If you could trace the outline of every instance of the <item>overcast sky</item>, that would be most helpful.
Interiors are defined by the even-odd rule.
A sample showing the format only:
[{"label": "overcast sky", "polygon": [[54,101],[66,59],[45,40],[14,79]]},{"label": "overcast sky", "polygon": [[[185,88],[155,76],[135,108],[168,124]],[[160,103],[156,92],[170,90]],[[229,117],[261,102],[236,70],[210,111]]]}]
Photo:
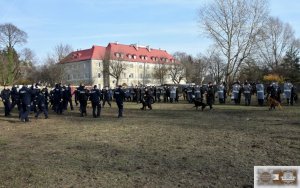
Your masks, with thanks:
[{"label": "overcast sky", "polygon": [[[24,47],[32,49],[40,60],[46,57],[47,53],[51,52],[54,46],[60,43],[69,44],[76,50],[90,48],[94,45],[106,46],[109,42],[113,42],[117,41],[123,44],[129,44],[138,43],[144,45],[149,45],[153,48],[160,48],[165,49],[170,53],[177,51],[183,51],[193,55],[205,52],[211,42],[203,37],[197,24],[197,11],[202,4],[208,0],[117,0],[0,0],[0,24],[7,23],[11,23],[28,33],[28,42]],[[270,0],[270,14],[279,18],[283,21],[291,24],[296,33],[296,37],[300,38],[300,0],[291,0],[287,1],[279,0]]]}]

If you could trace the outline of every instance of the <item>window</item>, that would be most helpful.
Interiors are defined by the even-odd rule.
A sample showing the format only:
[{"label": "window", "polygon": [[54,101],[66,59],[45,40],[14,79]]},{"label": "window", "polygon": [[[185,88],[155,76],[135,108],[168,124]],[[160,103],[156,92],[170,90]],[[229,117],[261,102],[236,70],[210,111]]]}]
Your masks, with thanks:
[{"label": "window", "polygon": [[149,57],[145,56],[145,60],[148,60],[148,58]]},{"label": "window", "polygon": [[147,69],[149,69],[149,65],[147,65]]},{"label": "window", "polygon": [[101,63],[99,62],[98,66],[101,67]]},{"label": "window", "polygon": [[89,78],[89,74],[87,73],[85,73],[85,78]]},{"label": "window", "polygon": [[98,78],[101,78],[101,73],[98,73]]},{"label": "window", "polygon": [[150,74],[146,74],[146,78],[150,78]]},{"label": "window", "polygon": [[119,58],[120,56],[120,54],[119,53],[115,53],[115,56]]},{"label": "window", "polygon": [[133,59],[136,59],[136,55],[133,55]]},{"label": "window", "polygon": [[83,68],[85,69],[86,68],[86,64],[83,64]]},{"label": "window", "polygon": [[133,64],[128,65],[131,67],[129,68],[133,68]]},{"label": "window", "polygon": [[71,78],[71,76],[70,75],[67,76],[68,78],[69,81]]},{"label": "window", "polygon": [[123,73],[123,78],[126,78],[126,73]]},{"label": "window", "polygon": [[134,78],[134,74],[132,72],[129,76],[129,78]]},{"label": "window", "polygon": [[140,78],[143,78],[143,74],[140,74]]},{"label": "window", "polygon": [[130,59],[132,59],[132,55],[129,54],[128,57]]},{"label": "window", "polygon": [[142,69],[143,68],[142,65],[139,65],[139,69]]}]

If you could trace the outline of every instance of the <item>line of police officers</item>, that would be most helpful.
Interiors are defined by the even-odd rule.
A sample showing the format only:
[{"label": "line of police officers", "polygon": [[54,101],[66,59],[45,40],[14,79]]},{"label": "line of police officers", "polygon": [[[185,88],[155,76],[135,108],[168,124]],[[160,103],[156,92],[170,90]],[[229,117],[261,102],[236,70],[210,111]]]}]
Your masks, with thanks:
[{"label": "line of police officers", "polygon": [[[151,111],[153,102],[178,102],[179,95],[178,88],[173,86],[157,87],[153,86],[149,87],[138,87],[122,89],[120,85],[115,91],[107,87],[100,90],[95,86],[89,91],[82,83],[72,94],[71,86],[61,86],[61,84],[56,84],[54,89],[48,91],[47,87],[41,89],[38,84],[36,84],[29,87],[25,85],[18,89],[17,87],[13,86],[11,90],[4,86],[0,96],[2,99],[5,109],[5,116],[10,116],[10,112],[16,105],[19,112],[20,120],[25,122],[28,121],[28,116],[31,111],[35,112],[35,117],[38,118],[40,113],[44,113],[45,118],[48,118],[48,111],[49,101],[52,110],[58,114],[62,114],[65,109],[66,111],[69,104],[72,111],[74,108],[72,102],[72,95],[75,94],[75,101],[76,105],[80,104],[79,108],[81,117],[87,115],[86,109],[88,100],[90,100],[93,108],[93,117],[100,117],[101,109],[101,99],[103,108],[107,102],[111,108],[112,98],[115,98],[119,110],[118,117],[123,117],[123,100],[134,101],[142,103],[142,107],[141,110],[145,110],[148,107]],[[258,104],[262,106],[266,98],[271,97],[281,103],[281,93],[283,93],[286,100],[288,105],[293,105],[296,94],[296,88],[289,82],[285,82],[283,86],[283,92],[278,84],[274,82],[274,83],[267,85],[266,90],[262,83],[251,84],[247,82],[240,84],[239,82],[235,82],[232,86],[232,93],[231,98],[235,104],[240,104],[242,94],[244,95],[245,101],[245,105],[250,105],[251,101],[251,96],[255,94],[257,95]],[[207,103],[211,109],[215,99],[215,90],[217,90],[217,95],[220,104],[225,104],[227,90],[225,82],[215,87],[210,82],[208,85],[196,86],[190,86],[183,88],[183,98],[189,102],[192,103],[194,99],[203,101],[205,98]],[[267,93],[267,97],[264,94]]]},{"label": "line of police officers", "polygon": [[241,100],[241,95],[244,94],[245,101],[245,105],[250,105],[251,101],[251,96],[255,94],[256,94],[259,106],[263,106],[265,100],[269,97],[279,102],[280,104],[282,101],[281,94],[283,94],[283,98],[286,99],[286,104],[289,105],[293,105],[297,97],[296,90],[295,86],[290,82],[286,81],[283,85],[283,91],[279,84],[277,82],[273,82],[269,84],[265,87],[264,84],[260,83],[261,82],[251,84],[247,82],[243,83],[245,84],[240,84],[239,82],[235,82],[233,85],[232,90],[232,100],[233,100],[235,104],[240,104]]},{"label": "line of police officers", "polygon": [[[70,85],[66,86],[61,86],[61,84],[56,84],[52,90],[48,91],[47,87],[41,89],[38,84],[30,86],[24,85],[20,88],[13,86],[11,90],[5,85],[3,90],[1,92],[0,96],[2,99],[4,106],[5,116],[10,116],[10,113],[16,105],[19,112],[19,117],[22,122],[29,122],[29,115],[32,110],[35,114],[35,117],[38,118],[41,113],[44,113],[45,118],[48,119],[48,111],[49,101],[51,109],[59,115],[63,114],[63,111],[66,110],[69,104],[72,111],[74,108],[72,102],[72,95],[75,94],[75,101],[76,105],[80,105],[79,107],[81,116],[87,115],[86,109],[88,100],[90,100],[93,108],[93,117],[95,118],[100,117],[101,107],[100,101],[103,99],[103,107],[107,101],[110,106],[111,97],[109,92],[111,92],[104,88],[102,94],[96,85],[90,91],[82,84],[72,93]],[[116,101],[117,105],[119,109],[118,113],[118,117],[123,117],[123,102],[125,94],[120,85],[118,88],[114,90],[113,96]]]},{"label": "line of police officers", "polygon": [[[238,82],[233,83],[231,93],[231,99],[236,105],[241,104],[241,99],[243,94],[245,101],[245,105],[248,106],[251,104],[251,99],[252,95],[256,95],[259,106],[263,106],[267,98],[270,97],[281,103],[281,94],[282,94],[288,105],[293,105],[297,97],[296,90],[295,86],[291,83],[287,81],[283,84],[283,93],[281,88],[278,83],[274,82],[269,84],[265,87],[265,85],[259,82],[257,83],[250,83],[246,81],[242,84]],[[184,100],[186,100],[190,103],[192,103],[194,99],[204,101],[206,94],[206,100],[208,104],[212,99],[214,103],[215,94],[219,100],[219,104],[225,104],[227,97],[228,90],[224,81],[221,85],[213,86],[211,84],[199,86],[200,85],[184,87],[183,92],[183,96]]]}]

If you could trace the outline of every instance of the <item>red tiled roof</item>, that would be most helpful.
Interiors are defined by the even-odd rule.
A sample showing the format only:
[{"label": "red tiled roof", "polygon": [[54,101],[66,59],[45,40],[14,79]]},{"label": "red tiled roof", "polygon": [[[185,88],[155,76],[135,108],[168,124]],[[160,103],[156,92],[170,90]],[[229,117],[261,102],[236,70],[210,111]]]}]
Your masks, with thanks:
[{"label": "red tiled roof", "polygon": [[175,59],[164,50],[157,49],[153,49],[148,47],[141,47],[137,45],[128,45],[113,43],[109,43],[107,47],[94,46],[90,49],[82,50],[73,52],[66,57],[61,63],[66,63],[75,62],[94,59],[99,60],[103,60],[106,53],[110,55],[110,59],[117,60],[119,59],[123,61],[135,62],[156,63],[160,62],[165,63],[170,63]]},{"label": "red tiled roof", "polygon": [[86,60],[97,59],[103,59],[105,52],[106,48],[104,47],[98,46],[94,46],[90,49],[87,49],[83,50],[75,51],[69,54],[66,58],[61,61],[61,63],[66,63],[77,62]]}]

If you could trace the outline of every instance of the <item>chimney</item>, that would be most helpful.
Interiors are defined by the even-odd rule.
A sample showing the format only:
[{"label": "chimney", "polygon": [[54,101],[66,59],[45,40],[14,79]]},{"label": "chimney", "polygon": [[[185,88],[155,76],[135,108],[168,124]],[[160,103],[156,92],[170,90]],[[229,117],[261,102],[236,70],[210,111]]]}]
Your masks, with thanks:
[{"label": "chimney", "polygon": [[148,44],[146,47],[149,52],[151,52],[150,46]]},{"label": "chimney", "polygon": [[114,43],[118,45],[119,44],[118,41],[114,41],[116,42]]},{"label": "chimney", "polygon": [[136,49],[137,51],[139,49],[139,45],[137,44],[133,44],[133,45]]}]

